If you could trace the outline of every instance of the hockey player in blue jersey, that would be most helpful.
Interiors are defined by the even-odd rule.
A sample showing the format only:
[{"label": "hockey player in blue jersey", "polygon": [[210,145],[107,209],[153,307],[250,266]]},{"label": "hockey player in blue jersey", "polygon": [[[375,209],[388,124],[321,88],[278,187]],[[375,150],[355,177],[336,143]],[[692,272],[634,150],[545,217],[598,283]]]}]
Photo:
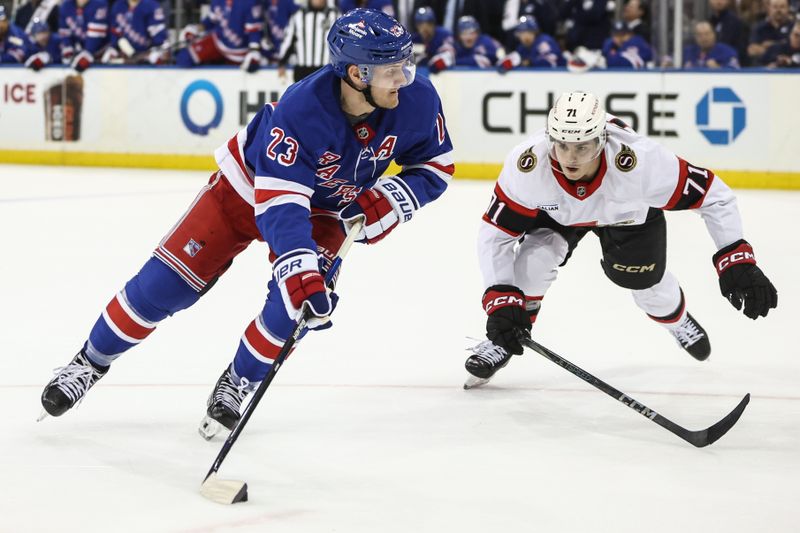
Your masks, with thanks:
[{"label": "hockey player in blue jersey", "polygon": [[59,10],[59,35],[61,42],[61,52],[62,60],[65,64],[69,64],[79,72],[83,71],[93,63],[107,42],[108,26],[108,8],[105,0],[65,0]]},{"label": "hockey player in blue jersey", "polygon": [[498,66],[498,71],[503,74],[513,68],[522,67],[550,68],[566,65],[560,48],[554,39],[549,35],[540,32],[539,27],[535,19],[530,16],[522,16],[515,30],[515,34],[519,42],[518,47],[501,61]]},{"label": "hockey player in blue jersey", "polygon": [[52,35],[50,28],[45,21],[36,18],[32,21],[29,36],[30,40],[28,53],[28,57],[25,62],[25,66],[37,71],[49,64],[61,64],[60,46],[60,42],[57,35]]},{"label": "hockey player in blue jersey", "polygon": [[165,47],[168,43],[164,12],[160,4],[155,0],[116,0],[113,5],[109,22],[110,28],[110,43],[102,57],[102,63],[111,63],[124,62],[157,64],[164,61],[166,53]]},{"label": "hockey player in blue jersey", "polygon": [[653,61],[652,48],[641,36],[634,34],[626,22],[619,21],[614,24],[610,37],[604,43],[602,52],[606,60],[607,66],[611,68],[644,69]]},{"label": "hockey player in blue jersey", "polygon": [[[231,429],[238,419],[242,401],[266,375],[304,307],[313,314],[307,323],[311,329],[328,327],[337,297],[324,286],[326,266],[345,237],[344,227],[364,216],[365,224],[359,239],[369,244],[379,242],[399,225],[411,221],[419,209],[443,194],[453,173],[452,150],[439,97],[428,79],[415,76],[410,35],[396,20],[378,11],[357,9],[337,19],[327,38],[332,63],[290,87],[277,105],[267,104],[248,125],[214,152],[219,168],[183,217],[162,241],[140,271],[110,300],[76,357],[46,386],[41,399],[46,412],[58,417],[76,404],[122,353],[144,340],[163,319],[196,303],[228,268],[237,254],[255,240],[264,240],[269,246],[273,267],[266,303],[242,335],[232,364],[226,367],[209,398],[204,436],[213,435],[212,421]],[[381,177],[393,159],[402,169],[396,176]]]},{"label": "hockey player in blue jersey", "polygon": [[479,23],[473,16],[464,16],[459,19],[457,26],[457,36],[455,66],[469,66],[483,68],[491,68],[497,65],[499,57],[503,55],[504,51],[500,43],[487,34],[482,34]]},{"label": "hockey player in blue jersey", "polygon": [[437,26],[435,14],[431,7],[421,7],[414,13],[414,21],[416,32],[412,36],[414,47],[415,60],[417,64],[427,66],[432,73],[436,73],[448,67],[453,65],[455,56],[454,39],[451,32],[442,26]]},{"label": "hockey player in blue jersey", "polygon": [[22,63],[26,60],[29,42],[27,37],[23,30],[10,22],[6,13],[4,6],[0,5],[0,63]]},{"label": "hockey player in blue jersey", "polygon": [[199,28],[187,27],[182,32],[182,38],[190,41],[189,46],[176,53],[176,65],[183,67],[190,67],[201,64],[215,64],[224,63],[241,65],[243,69],[252,72],[260,68],[263,57],[261,51],[261,42],[263,35],[263,9],[261,0],[212,0],[209,15],[203,19],[202,24],[206,33],[201,37]]}]

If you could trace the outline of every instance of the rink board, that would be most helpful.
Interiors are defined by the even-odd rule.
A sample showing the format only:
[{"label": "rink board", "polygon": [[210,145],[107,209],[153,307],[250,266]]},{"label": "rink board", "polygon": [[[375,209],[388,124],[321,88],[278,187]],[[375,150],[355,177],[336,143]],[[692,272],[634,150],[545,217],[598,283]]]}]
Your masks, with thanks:
[{"label": "rink board", "polygon": [[[800,141],[794,127],[799,111],[783,104],[792,100],[798,76],[772,72],[596,72],[579,74],[562,71],[520,71],[501,76],[492,71],[457,70],[432,78],[442,98],[455,153],[458,178],[495,179],[508,149],[545,125],[547,110],[561,91],[583,89],[598,93],[607,108],[643,134],[649,135],[696,165],[716,169],[733,187],[800,188],[800,162],[792,151]],[[200,69],[97,67],[79,75],[69,69],[49,68],[37,73],[21,68],[0,68],[0,162],[65,165],[114,166],[213,170],[212,151],[245,125],[262,104],[279,99],[286,86],[271,68],[252,75],[235,68]]]}]

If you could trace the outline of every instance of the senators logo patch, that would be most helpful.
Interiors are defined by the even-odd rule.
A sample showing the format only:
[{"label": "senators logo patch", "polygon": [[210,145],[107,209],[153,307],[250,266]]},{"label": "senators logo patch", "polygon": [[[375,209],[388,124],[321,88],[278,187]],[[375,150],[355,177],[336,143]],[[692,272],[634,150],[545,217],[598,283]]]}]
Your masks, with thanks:
[{"label": "senators logo patch", "polygon": [[517,165],[518,171],[526,173],[531,172],[535,167],[538,161],[536,155],[533,151],[533,145],[521,154],[518,160]]},{"label": "senators logo patch", "polygon": [[623,172],[628,172],[634,169],[637,163],[637,156],[629,146],[622,144],[622,148],[615,158],[615,165],[617,169]]}]

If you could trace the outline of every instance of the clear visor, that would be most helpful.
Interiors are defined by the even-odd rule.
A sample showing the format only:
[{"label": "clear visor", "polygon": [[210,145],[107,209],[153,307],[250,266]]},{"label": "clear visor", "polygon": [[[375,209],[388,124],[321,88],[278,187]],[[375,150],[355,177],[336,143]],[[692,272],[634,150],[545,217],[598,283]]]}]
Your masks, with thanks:
[{"label": "clear visor", "polygon": [[416,73],[416,66],[411,57],[407,58],[409,59],[393,63],[381,65],[359,65],[359,69],[361,73],[363,81],[376,88],[391,89],[398,89],[409,85],[414,81]]},{"label": "clear visor", "polygon": [[599,156],[603,148],[603,144],[600,138],[596,138],[580,142],[571,142],[555,140],[549,135],[547,143],[550,157],[557,161],[563,167],[579,167],[591,162]]}]

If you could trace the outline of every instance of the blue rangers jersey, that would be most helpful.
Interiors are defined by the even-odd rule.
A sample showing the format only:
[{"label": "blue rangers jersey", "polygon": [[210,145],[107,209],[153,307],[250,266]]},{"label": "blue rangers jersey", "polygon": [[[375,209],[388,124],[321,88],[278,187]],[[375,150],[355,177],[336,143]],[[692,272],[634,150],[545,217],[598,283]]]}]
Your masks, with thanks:
[{"label": "blue rangers jersey", "polygon": [[59,10],[59,36],[61,40],[61,54],[64,62],[68,62],[76,54],[84,50],[94,55],[106,44],[108,29],[108,8],[105,0],[89,0],[85,6],[79,7],[75,0],[65,0]]},{"label": "blue rangers jersey", "polygon": [[116,0],[112,7],[110,21],[111,45],[117,48],[117,43],[122,36],[130,43],[137,52],[143,51],[163,44],[167,36],[164,13],[159,3],[155,0],[140,0],[135,6],[131,7],[127,0]]},{"label": "blue rangers jersey", "polygon": [[42,59],[45,64],[61,64],[61,40],[57,34],[52,34],[44,47],[39,44],[35,39],[30,38],[28,53],[28,57],[38,54],[46,54]]},{"label": "blue rangers jersey", "polygon": [[723,43],[716,43],[710,50],[704,51],[696,44],[685,47],[683,55],[684,61],[684,68],[707,68],[709,60],[714,60],[720,67],[736,69],[740,68],[737,51],[732,47]]},{"label": "blue rangers jersey", "polygon": [[460,42],[456,42],[455,48],[456,50],[455,65],[460,66],[476,66],[482,68],[489,68],[497,64],[498,60],[498,53],[502,50],[502,46],[493,38],[485,34],[481,34],[473,47],[469,48],[465,48]]},{"label": "blue rangers jersey", "polygon": [[506,70],[517,67],[550,67],[565,66],[565,61],[560,48],[554,39],[547,34],[539,33],[530,47],[519,44],[515,51],[511,53],[503,59],[502,65]]},{"label": "blue rangers jersey", "polygon": [[652,47],[640,36],[634,34],[618,47],[611,37],[605,40],[602,52],[606,59],[608,68],[617,68],[644,69],[649,62],[653,61]]},{"label": "blue rangers jersey", "polygon": [[448,54],[453,58],[455,55],[455,42],[452,33],[442,26],[436,26],[434,32],[432,39],[427,43],[423,41],[422,36],[418,33],[412,34],[412,40],[414,47],[415,62],[422,65],[426,65],[435,59],[435,57],[441,54]]},{"label": "blue rangers jersey", "polygon": [[[254,207],[257,227],[272,251],[278,256],[295,249],[317,249],[311,235],[310,215],[312,210],[338,212],[376,184],[404,214],[400,221],[409,221],[416,210],[439,197],[445,190],[453,173],[452,147],[438,94],[426,77],[417,77],[413,84],[400,90],[398,107],[394,109],[376,109],[364,121],[352,126],[340,106],[340,80],[329,65],[288,88],[278,105],[268,104],[235,136],[216,150],[215,157],[219,167],[239,194]],[[403,168],[398,175],[379,179],[393,160]]]},{"label": "blue rangers jersey", "polygon": [[211,32],[218,48],[226,58],[234,62],[240,63],[249,49],[260,49],[263,30],[263,10],[261,0],[212,0],[209,15],[201,21],[206,30]]},{"label": "blue rangers jersey", "polygon": [[28,38],[22,29],[13,24],[9,23],[7,32],[0,40],[0,63],[23,63],[27,56],[27,52],[30,45]]}]

